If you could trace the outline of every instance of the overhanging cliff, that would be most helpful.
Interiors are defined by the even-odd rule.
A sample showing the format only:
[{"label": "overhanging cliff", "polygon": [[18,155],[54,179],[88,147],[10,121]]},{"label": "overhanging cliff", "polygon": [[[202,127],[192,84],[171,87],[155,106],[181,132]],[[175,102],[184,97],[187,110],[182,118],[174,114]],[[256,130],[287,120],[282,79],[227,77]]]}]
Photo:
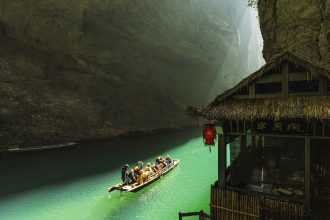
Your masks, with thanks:
[{"label": "overhanging cliff", "polygon": [[218,93],[238,80],[259,65],[260,57],[258,43],[252,36],[251,23],[252,17],[247,13],[247,6],[239,1],[209,0],[205,1],[195,0],[140,1],[124,0],[107,1],[103,0],[32,0],[28,1],[14,0],[1,0],[0,5],[0,132],[2,145],[29,143],[33,144],[75,139],[97,138],[121,134],[132,131],[148,131],[160,128],[176,128],[190,123],[183,113],[187,104],[205,105]]},{"label": "overhanging cliff", "polygon": [[330,64],[330,2],[325,0],[317,0],[313,1],[309,0],[259,0],[258,9],[259,9],[260,23],[262,33],[264,41],[264,48],[263,53],[266,60],[284,50],[288,50],[293,52],[299,56],[329,68]]}]

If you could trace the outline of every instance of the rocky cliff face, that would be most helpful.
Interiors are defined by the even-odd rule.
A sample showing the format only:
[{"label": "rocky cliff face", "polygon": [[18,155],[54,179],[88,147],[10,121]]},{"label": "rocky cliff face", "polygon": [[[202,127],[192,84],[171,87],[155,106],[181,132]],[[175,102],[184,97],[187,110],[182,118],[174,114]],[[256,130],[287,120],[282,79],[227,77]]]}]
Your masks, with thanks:
[{"label": "rocky cliff face", "polygon": [[251,23],[251,16],[246,13],[247,7],[238,0],[228,2],[224,0],[186,0],[148,1],[116,0],[112,1],[100,0],[1,0],[0,5],[0,140],[2,145],[10,145],[26,143],[34,144],[75,139],[97,138],[121,134],[132,131],[148,131],[160,128],[175,128],[190,123],[184,116],[184,110],[187,104],[204,105],[225,88],[229,86],[225,81],[233,83],[259,65],[260,56],[257,51],[249,51],[249,47],[259,49],[252,36]]},{"label": "rocky cliff face", "polygon": [[261,29],[264,41],[264,48],[263,53],[266,60],[286,49],[290,50],[300,56],[330,68],[330,1],[324,0],[317,0],[313,1],[309,0],[260,0],[258,5],[259,11]]}]

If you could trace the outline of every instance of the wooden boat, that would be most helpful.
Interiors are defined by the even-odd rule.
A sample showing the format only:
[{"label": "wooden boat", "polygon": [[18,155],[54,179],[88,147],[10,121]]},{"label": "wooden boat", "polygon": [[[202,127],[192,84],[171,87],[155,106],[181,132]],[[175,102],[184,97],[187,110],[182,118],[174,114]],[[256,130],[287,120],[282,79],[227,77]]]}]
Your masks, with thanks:
[{"label": "wooden boat", "polygon": [[7,149],[7,152],[12,153],[27,152],[40,151],[47,150],[51,150],[65,148],[70,147],[78,144],[74,142],[66,142],[64,143],[50,145],[46,145],[30,147],[18,147],[20,146],[12,147]]},{"label": "wooden boat", "polygon": [[136,192],[159,179],[173,169],[179,164],[180,160],[174,159],[171,164],[167,167],[163,168],[156,173],[153,174],[149,176],[148,180],[142,184],[135,183],[131,185],[127,185],[123,186],[123,183],[120,183],[108,188],[108,192],[111,192],[115,190],[130,192]]}]

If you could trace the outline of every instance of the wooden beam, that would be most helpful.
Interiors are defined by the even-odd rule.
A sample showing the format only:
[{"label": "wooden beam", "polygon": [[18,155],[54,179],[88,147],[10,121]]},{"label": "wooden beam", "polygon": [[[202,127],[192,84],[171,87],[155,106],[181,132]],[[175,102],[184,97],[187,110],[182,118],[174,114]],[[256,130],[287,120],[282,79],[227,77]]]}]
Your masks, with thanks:
[{"label": "wooden beam", "polygon": [[256,83],[258,84],[267,83],[280,82],[282,81],[282,77],[281,74],[270,74],[268,75],[262,76],[261,79],[257,80]]},{"label": "wooden beam", "polygon": [[309,210],[310,208],[310,202],[311,198],[310,193],[311,174],[310,169],[311,164],[310,163],[310,144],[311,140],[310,137],[305,137],[305,179],[304,177],[305,185],[305,201],[306,209]]},{"label": "wooden beam", "polygon": [[308,79],[307,74],[307,72],[295,72],[293,73],[289,73],[289,81],[301,81],[310,80],[312,79]]},{"label": "wooden beam", "polygon": [[289,96],[318,96],[321,94],[318,92],[299,92],[295,93],[290,93]]},{"label": "wooden beam", "polygon": [[[259,136],[272,137],[276,137],[293,138],[301,138],[301,139],[306,137],[307,136],[301,135],[291,135],[275,134],[271,134],[267,133],[263,134],[254,133],[252,137]],[[313,136],[311,135],[307,137],[310,137],[312,139],[319,139],[326,140],[330,140],[330,136]],[[246,133],[232,133],[230,132],[225,134],[230,135],[238,136],[241,135],[246,135]],[[253,138],[252,141],[253,143]]]},{"label": "wooden beam", "polygon": [[249,92],[250,98],[255,98],[256,94],[255,87],[255,83],[252,83],[249,87]]},{"label": "wooden beam", "polygon": [[323,78],[319,79],[319,95],[327,95],[327,79],[322,77]]},{"label": "wooden beam", "polygon": [[268,94],[256,94],[255,98],[266,98],[277,97],[281,97],[282,94],[280,93],[272,93]]},{"label": "wooden beam", "polygon": [[249,99],[250,97],[250,95],[237,95],[232,97],[234,98],[232,99]]},{"label": "wooden beam", "polygon": [[249,95],[238,95],[232,98],[237,99],[247,99],[262,98],[280,97],[282,96],[282,93],[270,93],[268,94],[255,94],[253,97]]},{"label": "wooden beam", "polygon": [[288,62],[284,61],[285,62],[282,62],[281,70],[282,74],[282,95],[283,97],[287,97],[289,93],[289,88],[288,84],[289,80],[289,66]]},{"label": "wooden beam", "polygon": [[223,134],[219,134],[218,137],[218,187],[221,188],[225,188],[226,186],[226,150],[225,135]]}]

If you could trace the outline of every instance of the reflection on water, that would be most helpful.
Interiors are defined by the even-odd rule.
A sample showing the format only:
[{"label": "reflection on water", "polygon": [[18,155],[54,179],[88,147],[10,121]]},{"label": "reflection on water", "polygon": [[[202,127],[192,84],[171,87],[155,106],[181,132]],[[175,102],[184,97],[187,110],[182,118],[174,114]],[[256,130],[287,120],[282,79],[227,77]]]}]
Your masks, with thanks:
[{"label": "reflection on water", "polygon": [[[0,219],[70,219],[102,219],[121,220],[140,219],[147,220],[152,219],[165,220],[178,219],[178,212],[208,210],[210,185],[217,179],[217,155],[216,148],[210,153],[203,145],[199,130],[184,131],[140,137],[129,138],[119,138],[109,141],[82,145],[75,149],[62,151],[43,152],[31,154],[12,155],[0,159]],[[120,168],[124,162],[132,164],[141,159],[145,162],[152,161],[160,154],[169,154],[173,157],[181,160],[179,166],[159,180],[136,193],[106,192],[107,187],[120,182]]]}]

